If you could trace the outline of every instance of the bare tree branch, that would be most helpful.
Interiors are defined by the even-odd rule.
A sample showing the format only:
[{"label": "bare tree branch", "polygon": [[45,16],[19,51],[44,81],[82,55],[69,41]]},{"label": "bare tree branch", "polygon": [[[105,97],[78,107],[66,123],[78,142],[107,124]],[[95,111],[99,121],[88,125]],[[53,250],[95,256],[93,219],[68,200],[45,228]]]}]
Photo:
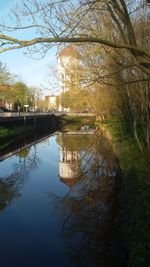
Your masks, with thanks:
[{"label": "bare tree branch", "polygon": [[[31,46],[36,44],[45,43],[95,43],[105,45],[109,47],[111,47],[115,49],[117,48],[126,49],[137,54],[137,57],[144,56],[145,56],[148,58],[150,58],[150,53],[149,53],[142,48],[137,47],[132,45],[122,43],[114,43],[110,41],[99,38],[85,37],[74,38],[72,37],[67,37],[61,38],[57,37],[47,38],[43,38],[41,37],[32,39],[28,41],[24,40],[20,40],[9,36],[4,35],[0,35],[0,40],[6,40],[12,42],[9,44],[16,44],[16,46],[9,47],[1,49],[0,51],[1,53],[5,51],[14,49],[26,47]],[[149,66],[150,62],[146,61]]]}]

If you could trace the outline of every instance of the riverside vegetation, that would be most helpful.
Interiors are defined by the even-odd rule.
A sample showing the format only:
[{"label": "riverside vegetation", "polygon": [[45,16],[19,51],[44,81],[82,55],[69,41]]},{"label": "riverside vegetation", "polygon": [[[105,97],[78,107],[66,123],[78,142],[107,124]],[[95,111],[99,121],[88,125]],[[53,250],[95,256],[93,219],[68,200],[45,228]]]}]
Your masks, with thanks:
[{"label": "riverside vegetation", "polygon": [[150,177],[149,158],[148,154],[141,154],[138,146],[135,140],[127,130],[127,128],[124,123],[119,120],[115,118],[111,118],[106,121],[102,123],[98,123],[99,127],[104,131],[107,137],[111,142],[115,153],[119,161],[123,176],[122,177],[122,183],[120,195],[120,214],[122,226],[122,238],[129,260],[129,266],[149,267],[150,261],[150,226],[149,222],[150,214]]},{"label": "riverside vegetation", "polygon": [[34,126],[23,126],[19,127],[8,128],[4,127],[0,127],[0,146],[1,150],[3,147],[3,149],[8,146],[8,144],[14,143],[17,139],[18,138],[24,135],[25,134],[33,132],[34,128]]}]

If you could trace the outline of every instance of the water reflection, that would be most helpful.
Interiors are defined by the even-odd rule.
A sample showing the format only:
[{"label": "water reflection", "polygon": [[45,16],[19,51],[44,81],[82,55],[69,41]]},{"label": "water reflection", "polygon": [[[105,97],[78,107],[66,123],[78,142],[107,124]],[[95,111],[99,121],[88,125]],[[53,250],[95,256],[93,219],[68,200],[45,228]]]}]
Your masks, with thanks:
[{"label": "water reflection", "polygon": [[20,192],[25,183],[29,177],[29,175],[32,170],[37,168],[40,162],[40,159],[36,152],[36,145],[34,145],[32,151],[32,153],[30,153],[31,147],[24,149],[23,149],[16,153],[16,157],[20,158],[19,159],[19,162],[15,162],[13,165],[13,169],[10,175],[3,177],[0,178],[0,211],[4,210],[8,205],[10,205],[14,198],[16,198],[20,196]]},{"label": "water reflection", "polygon": [[88,136],[71,136],[64,134],[62,134],[57,137],[57,141],[60,145],[60,159],[59,168],[60,180],[68,186],[69,190],[66,195],[62,197],[52,193],[50,196],[52,198],[56,213],[61,221],[62,228],[61,233],[66,242],[66,252],[69,256],[72,264],[71,266],[100,266],[102,267],[119,266],[119,262],[117,236],[117,203],[119,183],[118,165],[111,148],[102,135],[100,133],[92,138]]},{"label": "water reflection", "polygon": [[0,232],[1,237],[0,252],[0,259],[1,265],[6,267],[35,266],[39,267],[43,266],[64,267],[90,267],[99,266],[103,267],[124,266],[119,264],[119,253],[117,232],[118,222],[117,207],[119,183],[118,164],[110,146],[100,132],[95,135],[75,135],[61,134],[54,136],[42,141],[37,144],[19,152],[13,157],[2,162],[2,169],[0,181],[0,211]]},{"label": "water reflection", "polygon": [[64,146],[60,147],[60,154],[59,169],[60,181],[64,183],[69,186],[69,187],[74,185],[78,180],[79,176],[80,158],[80,153],[77,151],[72,151],[68,150],[68,148]]}]

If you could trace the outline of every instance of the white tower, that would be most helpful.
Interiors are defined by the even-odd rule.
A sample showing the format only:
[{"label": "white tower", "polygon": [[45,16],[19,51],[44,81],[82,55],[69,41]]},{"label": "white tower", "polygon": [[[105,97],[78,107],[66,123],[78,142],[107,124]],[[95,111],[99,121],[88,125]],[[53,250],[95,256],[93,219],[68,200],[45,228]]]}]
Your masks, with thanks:
[{"label": "white tower", "polygon": [[[77,51],[73,46],[69,45],[60,51],[60,52],[58,56],[58,72],[60,87],[61,89],[60,94],[67,92],[71,86],[77,82],[79,74],[79,65],[80,63],[79,54]],[[60,104],[59,110],[62,111],[62,108]]]}]

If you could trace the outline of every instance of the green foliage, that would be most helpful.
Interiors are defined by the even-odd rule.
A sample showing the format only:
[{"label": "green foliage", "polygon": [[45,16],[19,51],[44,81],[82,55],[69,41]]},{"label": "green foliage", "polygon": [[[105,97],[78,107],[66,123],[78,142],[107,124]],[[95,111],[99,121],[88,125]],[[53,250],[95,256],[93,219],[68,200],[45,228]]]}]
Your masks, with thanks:
[{"label": "green foliage", "polygon": [[18,82],[14,85],[15,97],[16,102],[18,102],[22,108],[23,108],[25,104],[29,104],[27,105],[31,106],[33,99],[32,101],[32,97],[28,87],[26,86],[27,85],[21,82]]},{"label": "green foliage", "polygon": [[106,132],[106,134],[111,141],[113,145],[114,150],[119,160],[121,169],[122,169],[124,175],[122,180],[121,201],[121,213],[123,228],[122,230],[123,234],[123,242],[125,242],[126,248],[129,252],[129,266],[134,267],[148,267],[150,263],[150,233],[149,229],[150,209],[150,183],[149,185],[150,177],[149,159],[147,154],[141,154],[134,139],[125,129],[125,125],[116,118],[112,118],[104,123],[100,123],[100,127]]},{"label": "green foliage", "polygon": [[86,98],[87,92],[84,91],[86,90],[81,90],[73,88],[70,88],[69,90],[64,93],[62,93],[61,98],[61,102],[62,106],[66,108],[70,108],[71,111],[81,111],[79,112],[85,111],[88,106]]},{"label": "green foliage", "polygon": [[4,65],[0,60],[0,84],[4,84],[9,83],[11,79],[11,75],[7,69],[6,65]]},{"label": "green foliage", "polygon": [[11,129],[3,127],[0,127],[0,141],[4,142],[2,141],[6,139],[10,139],[12,138],[20,135],[31,130],[34,127],[30,126],[25,126],[27,127],[21,126],[23,127],[15,127]]},{"label": "green foliage", "polygon": [[17,103],[23,108],[25,104],[29,104],[27,105],[31,106],[33,101],[31,91],[25,84],[21,82],[17,82],[15,85],[10,83],[12,83],[12,76],[7,69],[6,65],[4,65],[1,61],[0,63],[0,100],[5,103],[6,102]]},{"label": "green foliage", "polygon": [[6,128],[2,127],[0,127],[0,137],[4,137],[9,135],[8,134],[10,133],[10,130]]},{"label": "green foliage", "polygon": [[62,119],[62,129],[65,130],[71,130],[69,131],[77,130],[81,129],[81,126],[84,125],[89,125],[90,128],[94,128],[95,126],[95,117],[88,117],[88,116],[83,117],[77,116],[79,117],[73,116],[63,116]]}]

